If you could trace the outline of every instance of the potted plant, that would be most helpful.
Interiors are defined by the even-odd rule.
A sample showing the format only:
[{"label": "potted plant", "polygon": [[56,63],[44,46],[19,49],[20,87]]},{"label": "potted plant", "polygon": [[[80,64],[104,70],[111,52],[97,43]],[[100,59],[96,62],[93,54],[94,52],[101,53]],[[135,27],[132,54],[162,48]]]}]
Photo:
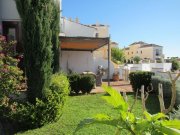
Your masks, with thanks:
[{"label": "potted plant", "polygon": [[119,73],[118,71],[117,71],[113,73],[113,81],[119,81],[120,80]]}]

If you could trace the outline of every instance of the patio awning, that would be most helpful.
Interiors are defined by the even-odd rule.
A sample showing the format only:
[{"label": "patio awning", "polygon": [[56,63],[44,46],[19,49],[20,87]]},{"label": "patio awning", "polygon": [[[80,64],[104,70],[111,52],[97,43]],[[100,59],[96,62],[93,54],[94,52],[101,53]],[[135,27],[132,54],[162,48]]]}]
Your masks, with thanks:
[{"label": "patio awning", "polygon": [[105,45],[107,45],[109,41],[109,37],[105,38],[101,38],[89,37],[66,37],[60,36],[61,46],[61,50],[74,51],[95,51],[95,50],[100,48],[104,46]]}]

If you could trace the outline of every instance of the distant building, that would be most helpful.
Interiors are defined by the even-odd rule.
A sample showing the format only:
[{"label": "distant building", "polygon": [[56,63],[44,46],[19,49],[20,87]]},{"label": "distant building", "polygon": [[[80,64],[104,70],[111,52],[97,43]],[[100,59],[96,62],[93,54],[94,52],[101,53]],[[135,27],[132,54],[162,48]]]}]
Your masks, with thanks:
[{"label": "distant building", "polygon": [[160,60],[164,58],[163,51],[163,47],[159,45],[154,44],[150,44],[140,41],[141,42],[136,42],[131,44],[131,45],[128,46],[130,47],[124,48],[125,57],[127,61],[128,60],[132,59],[136,56],[138,56],[142,59],[155,60]]}]

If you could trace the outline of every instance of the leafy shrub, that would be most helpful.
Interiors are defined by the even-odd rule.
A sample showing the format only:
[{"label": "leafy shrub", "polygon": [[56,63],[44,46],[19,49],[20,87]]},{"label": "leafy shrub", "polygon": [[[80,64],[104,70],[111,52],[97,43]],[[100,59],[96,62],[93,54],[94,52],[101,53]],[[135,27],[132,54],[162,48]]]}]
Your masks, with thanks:
[{"label": "leafy shrub", "polygon": [[80,91],[80,81],[79,83],[81,76],[79,74],[75,73],[68,75],[68,77],[71,89],[71,93],[74,93],[74,91],[77,95]]},{"label": "leafy shrub", "polygon": [[170,81],[171,80],[161,78],[160,76],[153,76],[152,79],[151,83],[152,82],[153,91],[158,95],[159,91],[158,93],[158,87],[160,86],[158,86],[160,82],[162,84],[163,92],[164,102],[166,107],[168,107],[170,105],[171,99],[171,94],[172,96],[171,89],[172,85]]},{"label": "leafy shrub", "polygon": [[170,70],[175,71],[180,69],[180,64],[176,59],[172,59],[174,60],[171,60],[172,64],[172,69]]},{"label": "leafy shrub", "polygon": [[36,98],[36,103],[34,104],[30,104],[29,102],[21,103],[13,103],[12,105],[8,106],[1,106],[0,108],[0,112],[4,112],[2,116],[0,118],[4,118],[8,119],[14,123],[19,126],[19,130],[24,130],[36,128],[40,127],[48,123],[50,123],[58,120],[62,114],[62,110],[67,97],[69,93],[69,83],[67,77],[64,75],[59,73],[57,74],[52,75],[50,82],[50,87],[46,94],[47,96],[40,100]]},{"label": "leafy shrub", "polygon": [[8,56],[12,57],[16,55],[14,49],[14,48],[16,41],[7,42],[5,37],[1,35],[0,36],[0,53],[2,53]]},{"label": "leafy shrub", "polygon": [[69,81],[67,77],[67,76],[62,73],[57,73],[53,75],[52,75],[50,83],[50,90],[54,92],[56,92],[60,95],[66,97],[69,93],[69,88],[70,86]]},{"label": "leafy shrub", "polygon": [[176,88],[177,92],[176,99],[176,106],[180,105],[180,81],[179,79],[176,83]]},{"label": "leafy shrub", "polygon": [[22,84],[22,83],[24,79],[23,75],[23,71],[22,71],[17,67],[18,63],[18,60],[14,58],[13,59],[14,53],[14,42],[9,42],[9,43],[5,41],[5,38],[0,35],[0,102],[2,102],[2,99],[6,98],[4,97],[9,97],[10,94],[15,93],[15,92],[23,87]]},{"label": "leafy shrub", "polygon": [[29,129],[38,128],[44,125],[58,120],[62,114],[63,103],[62,99],[57,92],[51,92],[53,93],[49,94],[47,98],[43,100],[36,99],[36,104],[34,105],[29,103],[21,104],[17,105],[16,111],[11,111],[12,120],[18,124],[19,126],[19,130],[25,130]]},{"label": "leafy shrub", "polygon": [[153,89],[156,94],[160,93],[158,91],[158,87],[159,83],[161,83],[163,87],[163,92],[165,97],[171,97],[171,89],[172,85],[169,79],[165,79],[160,77],[161,76],[153,76],[152,79],[151,83],[152,82]]},{"label": "leafy shrub", "polygon": [[137,92],[135,91],[140,90],[142,85],[144,85],[145,89],[145,91],[146,91],[150,90],[150,86],[152,74],[153,76],[154,74],[155,73],[151,72],[137,71],[135,72],[131,72],[129,75],[130,83],[132,86],[134,92]]},{"label": "leafy shrub", "polygon": [[[153,89],[157,95],[159,93],[158,91],[158,87],[159,83],[161,83],[163,88],[163,93],[165,104],[166,106],[170,104],[171,100],[171,96],[172,94],[171,89],[172,85],[170,80],[169,79],[165,79],[159,76],[153,76],[152,79],[151,83],[152,82]],[[176,105],[179,105],[180,103],[180,98],[179,100],[180,94],[180,81],[177,81],[176,84],[176,89],[177,93],[176,98]]]},{"label": "leafy shrub", "polygon": [[95,79],[94,76],[90,75],[82,75],[80,79],[80,88],[83,94],[88,93],[90,93],[93,88],[95,83]]},{"label": "leafy shrub", "polygon": [[137,65],[140,61],[141,59],[139,56],[135,56],[133,59]]},{"label": "leafy shrub", "polygon": [[123,63],[124,61],[124,57],[125,59],[124,54],[124,53],[122,49],[118,48],[112,48],[111,51],[112,61],[117,64]]}]

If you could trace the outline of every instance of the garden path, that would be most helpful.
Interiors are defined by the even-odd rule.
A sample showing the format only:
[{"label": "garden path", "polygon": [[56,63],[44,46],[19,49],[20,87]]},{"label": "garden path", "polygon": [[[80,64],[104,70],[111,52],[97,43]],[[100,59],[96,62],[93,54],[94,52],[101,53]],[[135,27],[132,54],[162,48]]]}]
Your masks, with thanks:
[{"label": "garden path", "polygon": [[[128,81],[111,81],[110,84],[112,87],[116,89],[120,92],[133,92],[132,89],[132,87]],[[92,93],[103,93],[104,91],[102,87],[97,87],[90,92]],[[109,83],[106,82],[104,82],[102,83],[107,85]]]}]

